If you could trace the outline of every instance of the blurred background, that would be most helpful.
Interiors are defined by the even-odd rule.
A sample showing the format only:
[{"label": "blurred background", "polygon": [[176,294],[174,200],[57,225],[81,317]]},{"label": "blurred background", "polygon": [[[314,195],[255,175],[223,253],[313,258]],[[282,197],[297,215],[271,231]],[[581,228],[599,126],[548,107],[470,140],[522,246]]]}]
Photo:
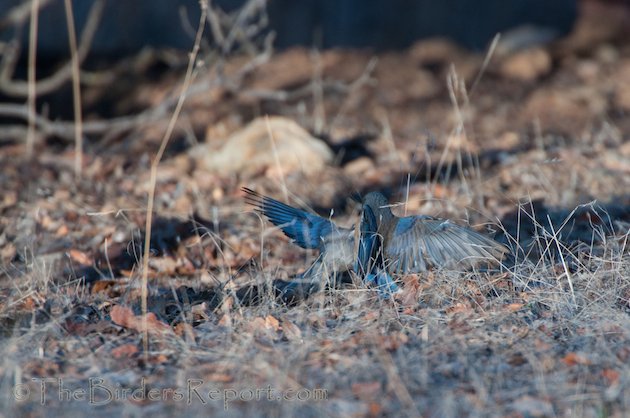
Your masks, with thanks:
[{"label": "blurred background", "polygon": [[[472,49],[485,49],[496,33],[524,26],[537,29],[542,40],[548,40],[564,35],[572,28],[577,12],[577,0],[511,0],[448,0],[439,2],[425,0],[268,0],[267,5],[269,23],[268,30],[275,32],[275,46],[281,48],[298,45],[321,48],[342,47],[368,47],[377,49],[406,48],[419,39],[438,36],[446,37]],[[93,54],[115,56],[133,53],[146,46],[190,49],[192,33],[183,22],[196,22],[200,13],[197,0],[139,0],[131,1],[107,1],[91,50]],[[39,51],[42,56],[54,57],[67,52],[67,42],[63,1],[44,1],[39,21]],[[93,0],[73,1],[73,9],[78,29],[85,26]],[[29,4],[18,0],[3,0],[0,4],[0,15],[5,16],[3,20],[3,40],[11,36],[7,28],[7,13],[21,4]],[[210,6],[229,12],[239,9],[245,4],[246,0],[214,0]],[[25,41],[28,34],[25,30],[22,36]]]}]

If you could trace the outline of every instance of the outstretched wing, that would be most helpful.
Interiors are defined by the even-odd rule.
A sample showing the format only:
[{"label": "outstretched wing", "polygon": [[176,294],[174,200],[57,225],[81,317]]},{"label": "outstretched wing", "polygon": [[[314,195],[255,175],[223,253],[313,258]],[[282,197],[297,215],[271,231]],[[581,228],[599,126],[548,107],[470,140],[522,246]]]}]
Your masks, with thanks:
[{"label": "outstretched wing", "polygon": [[247,202],[255,206],[257,210],[269,219],[273,224],[281,229],[287,237],[291,238],[296,244],[303,248],[323,250],[324,242],[327,237],[331,234],[336,227],[330,220],[287,205],[274,199],[260,194],[248,188],[241,188],[247,194],[245,198]]},{"label": "outstretched wing", "polygon": [[484,261],[496,261],[509,251],[507,248],[490,238],[480,234],[471,229],[456,224],[449,221],[422,215],[400,218],[389,240],[385,250],[387,258],[394,261],[393,270],[399,272],[420,272],[425,271],[430,267],[451,267],[455,266],[470,267]]}]

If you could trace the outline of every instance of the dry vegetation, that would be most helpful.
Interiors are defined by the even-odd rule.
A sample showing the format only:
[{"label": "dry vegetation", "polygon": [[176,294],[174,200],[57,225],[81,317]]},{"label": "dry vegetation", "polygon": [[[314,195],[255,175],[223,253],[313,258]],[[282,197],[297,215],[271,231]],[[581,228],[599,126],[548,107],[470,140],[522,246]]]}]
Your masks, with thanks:
[{"label": "dry vegetation", "polygon": [[[622,5],[587,1],[574,34],[551,45],[513,52],[498,47],[488,62],[443,40],[426,40],[400,52],[288,50],[271,54],[257,2],[231,16],[212,9],[205,28],[221,41],[217,47],[200,41],[197,62],[185,75],[189,56],[168,52],[145,53],[92,76],[82,83],[82,147],[75,146],[75,123],[30,116],[28,105],[0,104],[0,114],[13,118],[4,122],[0,155],[2,194],[0,201],[0,350],[0,416],[224,416],[625,417],[630,411],[630,47],[627,28],[630,10]],[[349,284],[289,305],[274,298],[273,280],[287,279],[306,268],[314,256],[294,246],[243,203],[240,186],[312,208],[346,226],[357,221],[357,207],[350,194],[382,189],[401,202],[399,213],[422,213],[451,218],[485,230],[512,248],[515,256],[497,271],[437,271],[421,276],[401,277],[405,293],[396,301],[381,300],[374,291]],[[282,129],[258,122],[259,132],[241,132],[256,116],[278,115]],[[306,152],[297,164],[289,158],[297,138],[322,152]],[[223,146],[236,138],[252,151],[230,153]],[[150,236],[146,236],[147,198],[155,195]],[[34,158],[26,158],[25,138],[32,133]],[[209,156],[220,153],[228,160],[218,170]],[[143,315],[143,273],[148,286],[147,315]],[[16,84],[3,80],[0,90]]]}]

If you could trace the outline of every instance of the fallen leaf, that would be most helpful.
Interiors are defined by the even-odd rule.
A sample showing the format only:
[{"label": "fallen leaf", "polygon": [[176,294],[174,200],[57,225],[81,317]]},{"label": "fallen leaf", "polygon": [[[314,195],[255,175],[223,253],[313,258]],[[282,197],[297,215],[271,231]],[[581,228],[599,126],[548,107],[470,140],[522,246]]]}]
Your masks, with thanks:
[{"label": "fallen leaf", "polygon": [[36,303],[33,297],[29,296],[22,301],[22,308],[30,311],[35,309]]},{"label": "fallen leaf", "polygon": [[404,285],[402,287],[402,291],[398,294],[393,297],[399,301],[402,306],[409,308],[418,306],[418,302],[422,293],[423,289],[420,285],[419,278],[420,280],[420,276],[416,274],[405,275],[402,280]]},{"label": "fallen leaf", "polygon": [[0,209],[4,209],[13,206],[17,203],[18,199],[18,195],[16,191],[4,190],[3,191],[3,199],[1,203],[0,204]]},{"label": "fallen leaf", "polygon": [[382,409],[381,405],[377,402],[370,402],[369,405],[369,416],[373,417],[377,417],[382,415]]},{"label": "fallen leaf", "polygon": [[111,350],[111,355],[115,358],[130,357],[135,354],[139,351],[137,346],[134,344],[129,343],[131,344],[126,344],[116,347]]},{"label": "fallen leaf", "polygon": [[351,387],[352,392],[355,396],[361,399],[373,399],[377,397],[382,394],[382,390],[381,383],[377,381],[372,382],[353,383]]},{"label": "fallen leaf", "polygon": [[275,331],[278,331],[280,324],[278,320],[274,317],[272,315],[268,315],[265,319],[265,326],[267,329],[271,329]]},{"label": "fallen leaf", "polygon": [[228,383],[232,381],[233,381],[233,376],[223,373],[212,373],[204,376],[204,379],[208,381],[224,383]]},{"label": "fallen leaf", "polygon": [[513,366],[519,366],[527,363],[527,360],[523,354],[519,352],[517,352],[510,356],[510,357],[507,361],[507,363]]},{"label": "fallen leaf", "polygon": [[364,320],[367,321],[373,321],[379,319],[380,317],[379,313],[375,311],[368,311],[363,317]]},{"label": "fallen leaf", "polygon": [[602,370],[602,375],[609,383],[610,384],[614,384],[618,382],[619,380],[620,374],[616,370],[610,369],[606,369]]},{"label": "fallen leaf", "polygon": [[[142,315],[134,315],[131,308],[120,305],[114,305],[110,312],[110,316],[113,322],[121,326],[141,332],[144,330],[143,317]],[[148,332],[162,332],[170,329],[169,325],[159,320],[154,313],[151,312],[146,314],[146,324]]]},{"label": "fallen leaf", "polygon": [[69,227],[68,229],[67,225],[63,224],[56,230],[55,235],[58,237],[62,237],[67,235],[69,231]]},{"label": "fallen leaf", "polygon": [[587,365],[591,364],[590,360],[587,359],[584,355],[574,352],[570,352],[563,357],[562,360],[567,366],[573,366],[578,364],[583,365]]},{"label": "fallen leaf", "polygon": [[71,259],[77,263],[81,265],[92,265],[93,261],[91,257],[86,253],[82,251],[74,249],[68,250],[68,254]]},{"label": "fallen leaf", "polygon": [[287,320],[282,322],[282,329],[283,333],[287,340],[294,342],[298,342],[302,341],[302,335],[301,331],[299,327],[293,323]]},{"label": "fallen leaf", "polygon": [[467,312],[471,311],[471,307],[466,304],[459,302],[445,309],[446,313],[451,314],[458,313]]},{"label": "fallen leaf", "polygon": [[169,357],[164,354],[159,354],[157,355],[152,357],[150,360],[151,363],[157,363],[161,364],[166,363],[169,361]]},{"label": "fallen leaf", "polygon": [[9,260],[13,259],[17,253],[16,247],[11,243],[7,243],[5,246],[0,249],[0,259],[8,261]]},{"label": "fallen leaf", "polygon": [[111,287],[117,284],[118,282],[114,280],[99,280],[94,283],[91,289],[92,294],[96,293],[103,292],[107,290]]},{"label": "fallen leaf", "polygon": [[394,351],[398,349],[402,345],[406,344],[408,341],[408,336],[402,332],[398,332],[393,334],[380,336],[379,339],[379,345],[386,350],[390,351]]},{"label": "fallen leaf", "polygon": [[521,303],[511,303],[507,305],[508,310],[514,312],[518,311],[523,308],[524,305]]}]

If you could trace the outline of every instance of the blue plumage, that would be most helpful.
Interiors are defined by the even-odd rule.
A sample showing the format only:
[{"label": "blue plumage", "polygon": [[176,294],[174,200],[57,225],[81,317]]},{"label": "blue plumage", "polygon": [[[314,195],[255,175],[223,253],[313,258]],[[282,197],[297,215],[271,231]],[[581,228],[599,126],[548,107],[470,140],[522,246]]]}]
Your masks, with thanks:
[{"label": "blue plumage", "polygon": [[391,276],[384,270],[379,270],[375,273],[370,273],[365,276],[365,282],[372,285],[376,286],[380,296],[386,299],[400,290],[399,286],[395,283]]},{"label": "blue plumage", "polygon": [[306,249],[322,249],[323,239],[331,233],[333,228],[332,222],[327,219],[290,206],[269,197],[261,195],[249,189],[242,189],[248,194],[247,199],[265,216],[276,226],[278,227],[299,246]]},{"label": "blue plumage", "polygon": [[371,272],[373,263],[376,257],[376,253],[380,247],[377,234],[378,225],[374,213],[370,208],[366,208],[363,212],[362,216],[362,220],[360,224],[360,236],[357,260],[356,260],[354,271],[362,277]]},{"label": "blue plumage", "polygon": [[433,267],[475,266],[480,262],[498,261],[508,250],[501,244],[470,229],[445,220],[423,215],[398,218],[392,212],[386,198],[381,193],[373,192],[365,196],[358,238],[358,252],[355,246],[355,232],[351,229],[338,227],[329,219],[290,206],[269,197],[261,195],[247,188],[242,188],[247,194],[246,199],[286,235],[302,248],[319,250],[319,256],[307,271],[280,289],[282,295],[302,293],[308,294],[320,288],[325,277],[333,277],[338,273],[352,270],[367,283],[377,288],[380,295],[386,298],[400,290],[392,275],[424,272]]}]

